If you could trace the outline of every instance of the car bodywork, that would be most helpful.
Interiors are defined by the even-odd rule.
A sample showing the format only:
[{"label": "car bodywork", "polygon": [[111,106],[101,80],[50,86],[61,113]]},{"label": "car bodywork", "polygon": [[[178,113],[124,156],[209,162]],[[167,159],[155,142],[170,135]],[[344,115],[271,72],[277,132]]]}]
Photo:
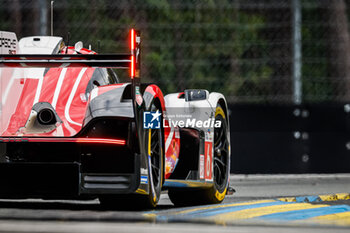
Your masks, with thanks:
[{"label": "car bodywork", "polygon": [[[152,185],[152,170],[150,146],[151,131],[143,127],[143,113],[152,111],[155,104],[163,114],[162,121],[168,127],[162,127],[162,139],[161,148],[164,152],[164,161],[161,182],[162,189],[205,189],[214,185],[214,167],[213,163],[214,149],[214,126],[200,127],[181,127],[171,124],[172,116],[181,113],[203,121],[215,118],[216,106],[221,104],[228,126],[228,115],[226,102],[223,94],[206,92],[205,98],[192,101],[186,99],[187,92],[170,94],[165,96],[156,84],[141,84],[139,75],[140,57],[140,37],[136,31],[131,30],[130,35],[131,54],[99,55],[88,49],[65,46],[62,37],[26,37],[16,43],[15,35],[7,32],[2,32],[1,36],[9,40],[9,46],[2,46],[0,58],[1,93],[0,146],[0,198],[26,198],[30,197],[47,198],[94,198],[103,195],[135,194],[149,195],[156,190]],[[117,76],[111,68],[124,68],[130,70],[131,83],[120,83]],[[155,204],[159,200],[159,196],[153,194]],[[225,186],[229,187],[227,178]],[[229,161],[226,168],[229,172]]]}]

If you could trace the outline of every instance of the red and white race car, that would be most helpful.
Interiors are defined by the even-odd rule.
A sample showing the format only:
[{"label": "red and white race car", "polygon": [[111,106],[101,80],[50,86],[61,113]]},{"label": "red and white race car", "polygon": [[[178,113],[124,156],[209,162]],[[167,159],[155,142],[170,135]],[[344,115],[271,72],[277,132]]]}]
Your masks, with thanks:
[{"label": "red and white race car", "polygon": [[[164,96],[159,87],[153,84],[141,84],[140,79],[140,49],[141,39],[136,30],[130,30],[130,54],[98,54],[91,50],[83,48],[81,43],[77,43],[74,47],[65,45],[62,37],[46,36],[25,37],[18,42],[14,33],[0,32],[1,42],[0,53],[0,104],[0,198],[30,198],[63,199],[99,198],[101,203],[112,206],[139,205],[150,208],[157,206],[162,191],[167,189],[171,201],[177,205],[190,205],[222,202],[229,186],[230,155],[229,126],[228,111],[225,97],[219,93],[210,93],[205,90],[186,90]],[[130,69],[130,83],[121,83],[113,69]]]}]

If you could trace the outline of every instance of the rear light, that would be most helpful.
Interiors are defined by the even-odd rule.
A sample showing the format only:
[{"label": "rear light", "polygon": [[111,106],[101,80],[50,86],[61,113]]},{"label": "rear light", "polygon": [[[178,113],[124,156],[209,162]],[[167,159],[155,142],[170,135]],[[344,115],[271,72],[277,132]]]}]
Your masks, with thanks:
[{"label": "rear light", "polygon": [[131,60],[130,75],[132,79],[135,77],[135,30],[133,29],[131,29],[130,34],[130,45],[131,53],[132,57],[131,55]]},{"label": "rear light", "polygon": [[131,65],[130,74],[131,78],[134,78],[135,76],[135,65],[134,56],[131,56]]},{"label": "rear light", "polygon": [[134,48],[135,50],[135,30],[133,29],[131,29],[130,34],[131,38],[130,39],[130,47],[132,51],[132,55],[133,53]]},{"label": "rear light", "polygon": [[76,138],[76,142],[79,143],[92,143],[109,144],[124,145],[126,144],[125,140],[117,139],[110,139],[94,138]]},{"label": "rear light", "polygon": [[103,144],[122,145],[126,145],[126,141],[121,139],[114,139],[94,138],[2,138],[1,137],[0,142],[57,142],[55,143],[64,142],[78,143]]}]

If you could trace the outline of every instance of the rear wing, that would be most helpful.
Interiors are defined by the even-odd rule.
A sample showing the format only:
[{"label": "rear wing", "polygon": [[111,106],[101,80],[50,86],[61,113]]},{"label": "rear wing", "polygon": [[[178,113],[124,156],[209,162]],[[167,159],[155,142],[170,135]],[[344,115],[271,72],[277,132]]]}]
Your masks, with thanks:
[{"label": "rear wing", "polygon": [[139,78],[140,58],[140,37],[138,32],[131,28],[130,33],[130,54],[55,54],[51,55],[31,54],[16,54],[18,51],[18,45],[16,36],[14,33],[6,32],[0,32],[1,36],[0,67],[19,68],[34,68],[47,67],[52,68],[75,67],[100,67],[124,69],[130,69],[130,78]]}]

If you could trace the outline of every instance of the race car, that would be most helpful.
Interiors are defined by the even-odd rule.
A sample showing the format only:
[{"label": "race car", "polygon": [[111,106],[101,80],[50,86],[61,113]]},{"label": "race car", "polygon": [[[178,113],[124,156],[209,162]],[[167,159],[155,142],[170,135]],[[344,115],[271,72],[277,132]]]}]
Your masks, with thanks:
[{"label": "race car", "polygon": [[[23,38],[18,42],[15,34],[10,32],[0,32],[1,44],[0,51],[1,103],[0,116],[0,198],[87,199],[99,198],[102,205],[115,207],[134,205],[152,209],[157,205],[162,191],[166,189],[171,200],[175,205],[189,205],[219,203],[223,200],[229,187],[230,153],[229,117],[225,98],[222,94],[200,89],[190,89],[164,96],[158,85],[141,83],[140,70],[140,50],[141,40],[139,32],[133,29],[130,32],[130,54],[98,54],[92,50],[83,48],[81,41],[72,46],[65,45],[63,37],[49,36],[36,36]],[[114,69],[129,69],[130,82],[121,83]]]}]

